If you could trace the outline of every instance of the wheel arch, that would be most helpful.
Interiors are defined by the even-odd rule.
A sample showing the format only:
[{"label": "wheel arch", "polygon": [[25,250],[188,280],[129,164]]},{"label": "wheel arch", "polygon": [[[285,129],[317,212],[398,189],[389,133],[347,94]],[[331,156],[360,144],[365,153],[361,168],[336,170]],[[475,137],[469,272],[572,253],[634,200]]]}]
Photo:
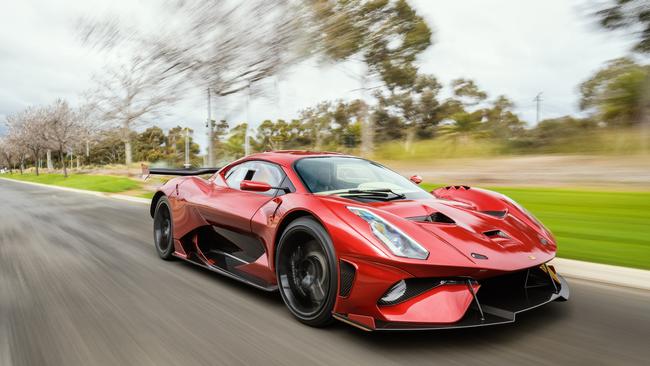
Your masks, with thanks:
[{"label": "wheel arch", "polygon": [[150,214],[153,219],[154,216],[156,207],[161,197],[165,196],[165,193],[161,191],[157,191],[154,195],[151,202],[150,209]]},{"label": "wheel arch", "polygon": [[331,236],[327,227],[319,217],[312,212],[304,209],[296,209],[284,215],[280,222],[276,231],[272,249],[272,255],[269,259],[269,263],[272,267],[273,270],[275,270],[275,259],[278,246],[283,233],[290,224],[294,221],[300,218],[306,217],[310,217],[320,224],[327,233]]}]

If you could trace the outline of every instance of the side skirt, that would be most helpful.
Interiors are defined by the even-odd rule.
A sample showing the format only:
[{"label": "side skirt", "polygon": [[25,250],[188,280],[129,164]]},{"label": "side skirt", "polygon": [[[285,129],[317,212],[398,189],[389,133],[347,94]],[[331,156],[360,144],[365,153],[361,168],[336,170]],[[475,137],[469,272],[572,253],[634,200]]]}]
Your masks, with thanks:
[{"label": "side skirt", "polygon": [[238,281],[267,292],[274,292],[278,290],[278,285],[266,286],[256,283],[245,278],[237,275],[215,266],[210,266],[193,259],[189,258],[185,258],[174,253],[174,256],[185,261],[206,269],[217,273]]}]

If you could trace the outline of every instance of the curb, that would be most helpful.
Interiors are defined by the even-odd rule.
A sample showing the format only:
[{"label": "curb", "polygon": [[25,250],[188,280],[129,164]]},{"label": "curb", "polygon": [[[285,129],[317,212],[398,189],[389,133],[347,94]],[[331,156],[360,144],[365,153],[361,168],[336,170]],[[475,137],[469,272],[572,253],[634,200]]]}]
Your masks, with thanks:
[{"label": "curb", "polygon": [[[568,278],[592,281],[605,284],[643,290],[650,291],[650,270],[644,270],[589,262],[560,258],[555,258],[549,263],[556,267],[561,275]],[[15,182],[79,193],[101,197],[115,199],[144,204],[150,204],[151,200],[144,198],[129,196],[121,194],[115,194],[84,190],[24,181],[1,177],[0,179],[10,180]]]},{"label": "curb", "polygon": [[555,258],[549,263],[555,266],[560,274],[565,277],[575,279],[593,281],[600,283],[650,291],[650,271],[646,270],[610,265],[560,258]]}]

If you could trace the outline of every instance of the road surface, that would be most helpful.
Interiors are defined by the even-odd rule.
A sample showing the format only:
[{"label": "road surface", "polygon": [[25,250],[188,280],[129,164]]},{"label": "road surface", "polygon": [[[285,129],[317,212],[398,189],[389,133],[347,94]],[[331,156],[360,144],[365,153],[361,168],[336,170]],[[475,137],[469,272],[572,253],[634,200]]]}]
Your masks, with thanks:
[{"label": "road surface", "polygon": [[515,324],[488,328],[416,333],[366,333],[340,323],[326,329],[312,329],[293,320],[278,294],[264,293],[181,261],[164,262],[156,256],[152,242],[152,223],[146,205],[27,185],[0,179],[0,365],[419,365],[537,365],[643,365],[650,359],[650,294],[637,291],[572,281],[572,299],[565,303],[554,303],[521,316]]}]

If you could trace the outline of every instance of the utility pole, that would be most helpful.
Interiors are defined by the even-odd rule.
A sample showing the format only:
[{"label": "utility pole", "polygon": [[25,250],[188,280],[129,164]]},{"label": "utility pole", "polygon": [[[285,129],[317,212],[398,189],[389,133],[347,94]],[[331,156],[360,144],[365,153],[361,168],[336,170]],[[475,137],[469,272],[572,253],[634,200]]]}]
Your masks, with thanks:
[{"label": "utility pole", "polygon": [[540,121],[541,109],[541,103],[543,100],[541,96],[542,96],[542,92],[539,92],[533,100],[534,101],[536,102],[536,123],[539,123]]},{"label": "utility pole", "polygon": [[191,167],[190,158],[190,150],[189,152],[190,146],[189,133],[189,129],[187,126],[185,129],[185,161],[184,166],[187,170]]},{"label": "utility pole", "polygon": [[249,131],[251,127],[250,120],[250,81],[249,81],[247,89],[246,113],[246,117],[247,121],[244,142],[244,150],[245,156],[246,156],[250,155],[251,151],[250,142],[250,135]]},{"label": "utility pole", "polygon": [[211,116],[211,99],[210,88],[207,88],[207,123],[206,123],[208,142],[208,159],[207,159],[209,168],[214,166],[213,155],[214,157],[213,146],[213,131],[214,125]]}]

